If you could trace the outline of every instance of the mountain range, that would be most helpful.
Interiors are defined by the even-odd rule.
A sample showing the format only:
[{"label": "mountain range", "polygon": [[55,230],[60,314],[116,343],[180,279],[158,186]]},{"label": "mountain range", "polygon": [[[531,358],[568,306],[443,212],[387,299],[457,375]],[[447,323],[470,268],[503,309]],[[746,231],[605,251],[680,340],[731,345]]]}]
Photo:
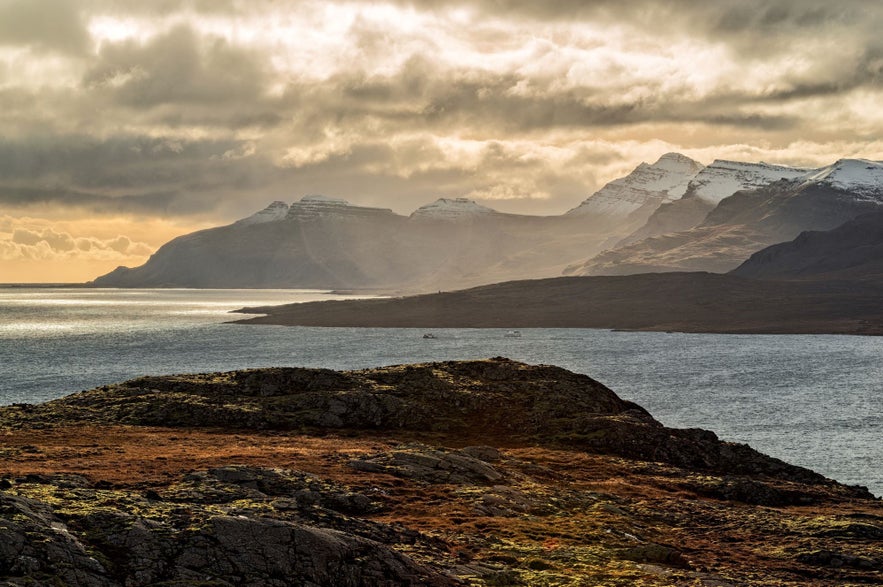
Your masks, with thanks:
[{"label": "mountain range", "polygon": [[453,289],[512,280],[573,275],[618,275],[647,272],[688,271],[727,272],[769,245],[787,241],[808,230],[828,230],[883,206],[883,163],[849,158],[818,169],[717,160],[707,167],[681,154],[667,153],[652,164],[642,163],[626,176],[608,183],[574,209],[558,216],[532,216],[502,213],[465,198],[440,199],[404,216],[387,209],[364,207],[324,196],[306,196],[290,205],[279,200],[253,215],[228,225],[184,235],[162,246],[144,265],[133,269],[122,267],[96,279],[91,285],[115,287],[291,287],[421,292]]},{"label": "mountain range", "polygon": [[[729,162],[717,162],[700,172],[683,198],[659,208],[640,231],[613,248],[566,270],[567,275],[622,275],[647,272],[688,271],[692,270],[726,272],[738,266],[753,253],[767,246],[792,239],[803,231],[832,229],[862,214],[880,209],[883,204],[883,164],[874,161],[845,159],[820,169],[808,170],[766,166],[736,166]],[[714,203],[702,193],[721,193],[721,187],[710,187],[725,185],[724,192],[735,187],[736,191]],[[719,166],[710,183],[699,184],[713,167]],[[730,181],[734,175],[743,178],[740,186]],[[702,218],[696,211],[704,211]]]}]

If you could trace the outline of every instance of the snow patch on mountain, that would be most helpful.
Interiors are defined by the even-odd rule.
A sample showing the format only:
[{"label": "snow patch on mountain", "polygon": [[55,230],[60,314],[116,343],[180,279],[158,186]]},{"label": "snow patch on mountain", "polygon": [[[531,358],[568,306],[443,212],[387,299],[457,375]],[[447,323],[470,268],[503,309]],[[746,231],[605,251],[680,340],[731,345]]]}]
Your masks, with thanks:
[{"label": "snow patch on mountain", "polygon": [[588,214],[624,217],[652,202],[661,203],[674,200],[683,196],[690,182],[703,169],[703,165],[679,153],[667,153],[653,164],[642,163],[627,176],[611,181],[577,207],[571,210],[566,214],[577,215]]},{"label": "snow patch on mountain", "polygon": [[465,198],[441,198],[431,203],[423,206],[411,214],[410,218],[423,219],[436,219],[453,220],[471,217],[482,216],[496,212],[492,209],[479,204],[472,200]]},{"label": "snow patch on mountain", "polygon": [[793,180],[806,176],[807,172],[815,171],[804,168],[774,165],[765,163],[751,163],[722,160],[715,160],[712,164],[706,167],[694,177],[687,188],[687,197],[696,197],[707,202],[715,204],[739,191],[760,188],[780,180]]},{"label": "snow patch on mountain", "polygon": [[805,176],[803,184],[822,183],[827,184],[836,189],[849,192],[861,196],[878,198],[883,195],[883,162],[861,159],[841,159],[833,164],[811,172]]},{"label": "snow patch on mountain", "polygon": [[246,225],[260,224],[278,221],[285,219],[289,211],[289,206],[285,202],[279,201],[274,201],[264,209],[250,216],[237,221],[237,224]]}]

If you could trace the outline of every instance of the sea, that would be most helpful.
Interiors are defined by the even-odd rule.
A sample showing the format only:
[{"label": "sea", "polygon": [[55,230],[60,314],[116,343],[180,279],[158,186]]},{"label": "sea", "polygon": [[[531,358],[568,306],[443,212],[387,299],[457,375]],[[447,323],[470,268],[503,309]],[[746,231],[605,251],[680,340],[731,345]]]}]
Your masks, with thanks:
[{"label": "sea", "polygon": [[323,291],[289,290],[91,289],[86,288],[2,287],[0,292],[0,405],[43,402],[74,392],[143,375],[218,371],[271,366],[298,366],[352,369],[405,363],[503,356],[530,363],[554,364],[596,378],[624,398],[641,404],[666,426],[705,428],[727,441],[744,442],[765,453],[814,470],[843,483],[865,485],[878,497],[883,493],[883,338],[834,335],[734,335],[628,332],[592,329],[522,329],[519,337],[507,337],[504,329],[433,329],[436,338],[424,339],[425,329],[325,328],[230,324],[246,316],[229,313],[236,308],[353,297]]}]

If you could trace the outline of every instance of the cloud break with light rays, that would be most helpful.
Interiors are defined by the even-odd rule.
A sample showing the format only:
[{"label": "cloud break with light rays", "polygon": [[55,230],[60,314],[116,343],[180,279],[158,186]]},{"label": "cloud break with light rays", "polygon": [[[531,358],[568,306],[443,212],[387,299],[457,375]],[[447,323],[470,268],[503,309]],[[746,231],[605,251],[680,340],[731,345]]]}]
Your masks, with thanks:
[{"label": "cloud break with light rays", "polygon": [[[0,281],[17,281],[27,260],[31,279],[59,253],[49,244],[55,233],[94,246],[63,251],[66,263],[134,264],[172,235],[241,217],[276,199],[291,201],[307,193],[320,193],[406,213],[437,197],[469,197],[510,213],[557,214],[576,205],[602,184],[667,151],[680,151],[703,162],[725,158],[814,166],[845,157],[883,158],[883,40],[883,5],[856,1],[783,0],[584,2],[573,0],[539,3],[520,0],[367,2],[239,0],[158,0],[130,6],[111,0],[0,0],[0,212],[20,224],[0,233]],[[15,242],[15,228],[49,235],[41,245]],[[113,219],[117,234],[98,236],[92,232],[96,218]],[[145,221],[162,223],[163,229],[144,236],[136,227]],[[121,249],[100,245],[118,237],[140,245]]]}]

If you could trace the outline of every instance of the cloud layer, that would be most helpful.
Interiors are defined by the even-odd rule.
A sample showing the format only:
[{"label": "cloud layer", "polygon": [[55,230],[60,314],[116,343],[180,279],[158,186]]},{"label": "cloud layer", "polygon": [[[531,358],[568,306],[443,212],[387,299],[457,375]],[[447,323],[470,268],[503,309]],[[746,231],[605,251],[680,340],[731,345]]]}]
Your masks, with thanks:
[{"label": "cloud layer", "polygon": [[305,193],[323,193],[406,212],[438,196],[471,196],[508,211],[557,214],[573,206],[605,182],[666,151],[680,150],[707,163],[717,156],[816,165],[844,156],[883,158],[883,36],[883,4],[863,1],[777,0],[657,1],[395,0],[388,1],[161,0],[127,5],[113,0],[0,0],[0,209],[54,218],[67,215],[190,218],[221,223],[249,213],[273,199],[292,200]]},{"label": "cloud layer", "polygon": [[133,242],[130,238],[121,235],[111,238],[103,239],[92,236],[76,237],[67,232],[57,230],[51,227],[41,227],[27,228],[21,227],[21,220],[5,217],[0,220],[0,261],[9,262],[31,261],[35,262],[54,261],[63,261],[75,263],[81,261],[102,261],[120,264],[124,262],[141,262],[152,253],[154,248],[143,242]]}]

